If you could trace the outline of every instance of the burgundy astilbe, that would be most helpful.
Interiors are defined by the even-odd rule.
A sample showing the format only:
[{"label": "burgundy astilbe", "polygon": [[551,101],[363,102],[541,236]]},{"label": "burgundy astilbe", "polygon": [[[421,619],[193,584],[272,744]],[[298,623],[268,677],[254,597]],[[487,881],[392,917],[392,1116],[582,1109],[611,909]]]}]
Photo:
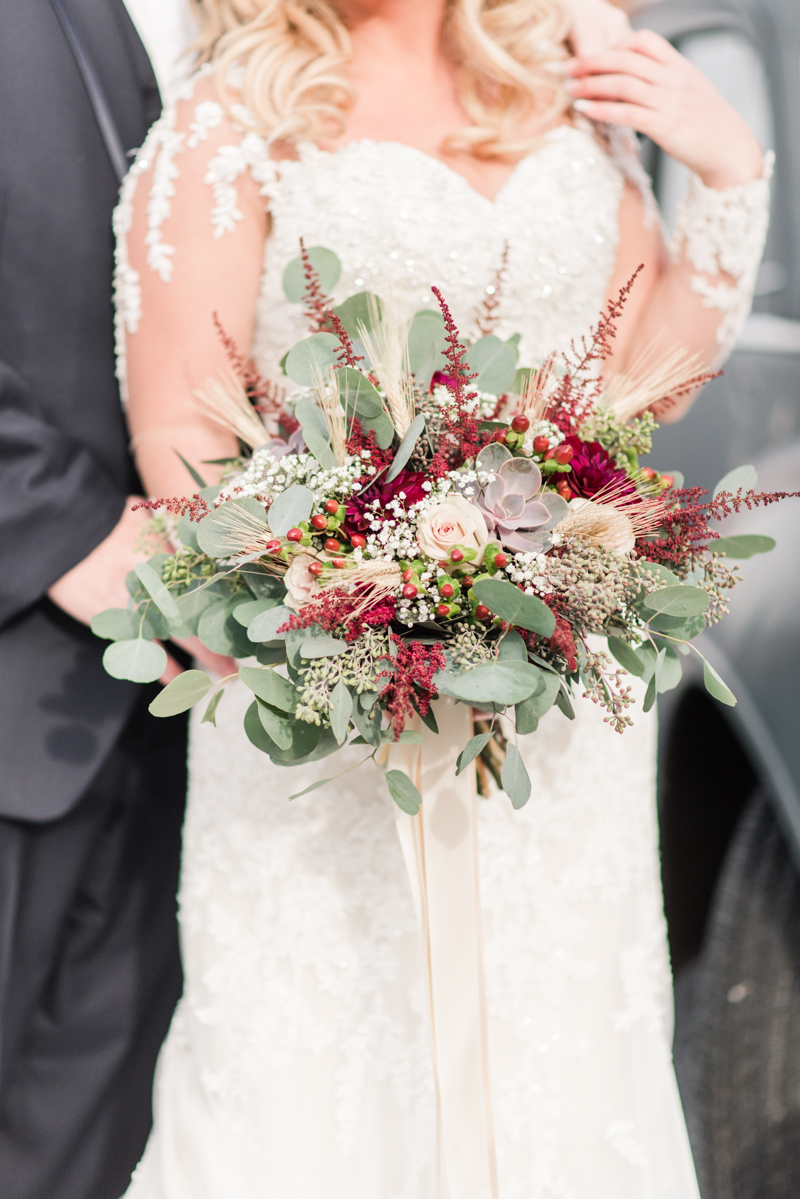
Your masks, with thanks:
[{"label": "burgundy astilbe", "polygon": [[211,511],[206,501],[198,493],[194,493],[192,497],[174,497],[140,501],[132,507],[131,512],[141,509],[156,511],[162,508],[177,516],[189,515],[191,521],[199,521]]},{"label": "burgundy astilbe", "polygon": [[340,345],[336,353],[339,360],[336,365],[337,368],[348,367],[357,367],[357,363],[364,360],[364,355],[356,355],[355,348],[351,339],[339,317],[331,311],[328,315],[329,323],[333,331],[338,338]]},{"label": "burgundy astilbe", "polygon": [[570,351],[563,356],[566,368],[549,408],[547,416],[563,433],[572,433],[577,429],[598,398],[601,390],[601,381],[592,374],[592,364],[609,359],[613,352],[612,342],[617,333],[617,322],[623,311],[638,276],[645,267],[641,263],[626,284],[620,289],[617,299],[609,301],[596,326],[591,327],[589,336],[583,336],[578,344],[573,341]]},{"label": "burgundy astilbe", "polygon": [[505,272],[507,268],[509,252],[509,242],[505,241],[500,264],[495,275],[493,285],[487,289],[485,296],[478,309],[475,321],[482,336],[490,335],[499,318],[497,311],[500,301]]},{"label": "burgundy astilbe", "polygon": [[489,440],[489,434],[480,433],[478,417],[466,407],[467,402],[476,398],[476,391],[467,392],[467,384],[478,375],[469,372],[465,360],[467,350],[461,339],[449,308],[437,286],[431,288],[440,306],[446,329],[446,348],[444,352],[449,368],[441,374],[441,379],[452,395],[452,400],[442,411],[442,425],[431,469],[431,477],[438,478],[444,462],[451,466],[458,466],[468,459],[473,458]]},{"label": "burgundy astilbe", "polygon": [[243,387],[255,409],[261,414],[283,416],[283,408],[285,396],[283,388],[263,378],[253,360],[242,354],[235,339],[226,332],[216,311],[213,315],[213,321],[231,367],[241,382]]},{"label": "burgundy astilbe", "polygon": [[721,520],[741,510],[767,506],[787,498],[800,498],[800,493],[745,491],[741,489],[735,493],[721,492],[707,503],[701,502],[707,491],[700,487],[672,489],[664,498],[670,505],[664,525],[653,538],[637,542],[637,552],[641,558],[680,571],[691,565],[695,558],[707,550],[713,550],[713,543],[721,534],[710,526],[711,520]]},{"label": "burgundy astilbe", "polygon": [[319,332],[328,331],[330,315],[330,301],[321,286],[318,273],[314,268],[302,237],[299,241],[305,281],[304,299],[305,311],[312,332]]},{"label": "burgundy astilbe", "polygon": [[392,670],[381,673],[389,679],[380,694],[379,700],[386,700],[386,711],[390,719],[395,738],[400,736],[408,719],[413,716],[416,708],[423,717],[430,710],[430,703],[437,693],[433,683],[433,678],[437,671],[446,669],[446,660],[443,650],[438,644],[424,645],[416,641],[405,642],[395,634],[389,634],[396,650]]},{"label": "burgundy astilbe", "polygon": [[[393,453],[391,449],[382,450],[377,444],[374,432],[365,433],[358,418],[354,418],[346,444],[347,453],[356,456],[366,450],[370,456],[368,460],[364,460],[364,466],[370,465],[374,467],[376,472],[384,471],[393,460]],[[365,472],[357,481],[363,488],[372,483],[374,476]]]}]

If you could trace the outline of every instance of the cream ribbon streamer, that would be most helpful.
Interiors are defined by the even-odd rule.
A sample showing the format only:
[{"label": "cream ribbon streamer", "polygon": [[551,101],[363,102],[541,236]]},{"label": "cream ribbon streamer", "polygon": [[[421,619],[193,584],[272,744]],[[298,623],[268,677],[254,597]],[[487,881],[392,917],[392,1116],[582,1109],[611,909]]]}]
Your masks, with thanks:
[{"label": "cream ribbon streamer", "polygon": [[388,767],[405,771],[422,794],[421,811],[414,817],[397,810],[397,826],[422,931],[433,1045],[440,1146],[439,1180],[445,1172],[448,1199],[498,1199],[495,1145],[490,1092],[479,895],[475,773],[472,768],[456,779],[456,758],[473,734],[471,708],[442,698],[433,706],[440,733],[435,735],[417,720],[414,726],[422,731],[423,744],[391,746]]}]

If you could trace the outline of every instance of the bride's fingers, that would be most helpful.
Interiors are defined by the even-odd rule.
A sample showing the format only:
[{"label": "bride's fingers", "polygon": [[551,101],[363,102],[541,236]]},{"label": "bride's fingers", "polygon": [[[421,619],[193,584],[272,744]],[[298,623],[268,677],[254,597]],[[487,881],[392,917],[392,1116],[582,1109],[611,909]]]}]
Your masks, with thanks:
[{"label": "bride's fingers", "polygon": [[647,136],[651,136],[654,129],[654,110],[640,105],[626,103],[578,99],[574,101],[573,107],[592,121],[628,127]]},{"label": "bride's fingers", "polygon": [[571,79],[565,87],[574,97],[592,100],[610,100],[627,102],[647,107],[654,108],[658,105],[659,90],[651,84],[630,76],[621,74],[594,75],[579,79]]},{"label": "bride's fingers", "polygon": [[600,53],[570,60],[565,66],[568,73],[574,79],[585,79],[595,76],[626,75],[651,83],[663,82],[666,72],[663,65],[640,53],[629,51],[621,51],[617,48]]}]

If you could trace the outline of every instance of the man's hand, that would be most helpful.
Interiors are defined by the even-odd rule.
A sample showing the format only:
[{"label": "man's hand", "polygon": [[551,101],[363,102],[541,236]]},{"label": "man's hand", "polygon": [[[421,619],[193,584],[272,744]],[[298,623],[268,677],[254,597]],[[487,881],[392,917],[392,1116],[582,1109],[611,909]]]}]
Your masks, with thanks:
[{"label": "man's hand", "polygon": [[[131,510],[141,497],[129,496],[119,521],[107,538],[90,554],[56,582],[48,591],[49,598],[66,613],[87,626],[96,614],[110,607],[127,607],[129,596],[125,581],[127,575],[143,557],[143,551],[138,547],[149,516],[146,510]],[[220,676],[224,676],[237,672],[232,659],[212,653],[196,637],[180,642],[181,646],[194,655],[203,667]],[[169,654],[167,668],[159,681],[166,684],[182,672],[182,668]]]},{"label": "man's hand", "polygon": [[125,582],[127,575],[143,557],[141,549],[136,549],[149,516],[146,510],[132,511],[132,506],[141,501],[141,497],[129,496],[119,521],[109,535],[85,558],[53,584],[48,593],[49,599],[75,619],[87,625],[97,613],[111,607],[126,607],[129,597]]}]

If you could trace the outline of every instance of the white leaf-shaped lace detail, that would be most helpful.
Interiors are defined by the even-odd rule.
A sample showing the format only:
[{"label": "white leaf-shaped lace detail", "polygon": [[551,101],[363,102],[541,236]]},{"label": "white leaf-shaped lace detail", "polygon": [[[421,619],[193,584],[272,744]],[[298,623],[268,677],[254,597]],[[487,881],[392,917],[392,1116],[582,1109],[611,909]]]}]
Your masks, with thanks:
[{"label": "white leaf-shaped lace detail", "polygon": [[[700,273],[691,280],[692,291],[704,298],[704,306],[724,313],[717,332],[721,360],[729,353],[749,312],[757,274],[763,252],[769,219],[770,184],[774,163],[774,153],[766,154],[762,176],[743,185],[721,190],[706,187],[696,175],[692,175],[687,196],[679,206],[671,256],[676,262],[684,251],[688,260]],[[731,276],[735,283],[712,282],[712,277],[723,272]]]}]

